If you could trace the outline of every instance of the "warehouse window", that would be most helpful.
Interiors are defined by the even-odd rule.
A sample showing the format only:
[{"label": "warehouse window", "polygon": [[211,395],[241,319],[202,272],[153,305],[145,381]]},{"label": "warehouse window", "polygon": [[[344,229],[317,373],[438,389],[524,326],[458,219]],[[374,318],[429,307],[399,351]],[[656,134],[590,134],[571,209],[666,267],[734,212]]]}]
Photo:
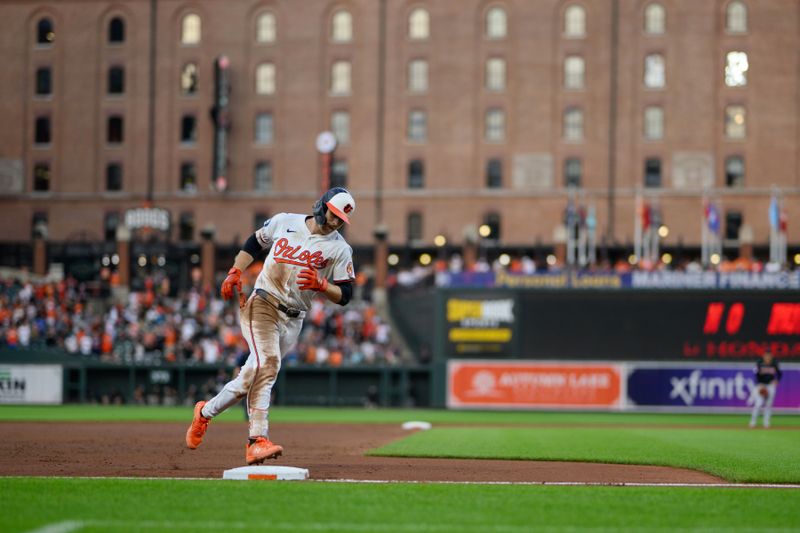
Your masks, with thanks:
[{"label": "warehouse window", "polygon": [[256,31],[256,41],[259,43],[272,43],[276,41],[277,34],[276,19],[275,14],[268,12],[262,14],[257,18]]},{"label": "warehouse window", "polygon": [[179,241],[193,241],[194,239],[195,225],[194,214],[191,212],[182,212],[179,217]]},{"label": "warehouse window", "polygon": [[124,94],[125,82],[124,68],[120,66],[114,66],[109,68],[108,72],[107,89],[108,94]]},{"label": "warehouse window", "polygon": [[39,19],[37,26],[37,45],[50,45],[54,42],[55,36],[53,22],[48,18]]},{"label": "warehouse window", "polygon": [[659,140],[663,139],[664,129],[664,117],[663,108],[656,106],[649,106],[645,108],[644,117],[644,136],[646,140]]},{"label": "warehouse window", "polygon": [[665,64],[664,57],[660,54],[650,54],[645,57],[644,68],[644,83],[647,88],[663,88],[665,85]]},{"label": "warehouse window", "polygon": [[109,23],[108,32],[108,39],[109,43],[121,43],[125,41],[125,24],[122,18],[118,17],[113,17]]},{"label": "warehouse window", "polygon": [[180,167],[180,190],[184,192],[197,192],[197,178],[196,165],[192,162],[183,162]]},{"label": "warehouse window", "polygon": [[37,144],[49,144],[51,141],[51,122],[49,117],[44,116],[36,118],[35,123],[34,142]]},{"label": "warehouse window", "polygon": [[254,190],[258,192],[268,192],[272,190],[273,186],[273,174],[271,162],[267,161],[261,161],[256,164],[254,178]]},{"label": "warehouse window", "polygon": [[183,17],[181,27],[181,43],[187,45],[195,45],[200,43],[201,37],[201,20],[198,14],[189,14]]},{"label": "warehouse window", "polygon": [[486,186],[489,188],[502,188],[502,160],[498,158],[492,158],[487,161],[486,168]]},{"label": "warehouse window", "polygon": [[649,158],[645,160],[644,177],[644,186],[650,188],[659,188],[662,184],[662,177],[661,160],[658,158]]},{"label": "warehouse window", "polygon": [[331,115],[331,128],[332,132],[336,138],[339,145],[345,145],[350,143],[350,114],[346,111],[334,111]]},{"label": "warehouse window", "polygon": [[417,189],[424,188],[425,184],[425,174],[423,161],[419,159],[414,159],[409,162],[408,169],[408,188],[413,189]]},{"label": "warehouse window", "polygon": [[348,177],[348,164],[346,160],[342,159],[335,159],[331,166],[330,187],[347,187]]},{"label": "warehouse window", "polygon": [[734,240],[738,240],[741,228],[743,224],[743,214],[739,211],[727,211],[725,215],[725,239]]},{"label": "warehouse window", "polygon": [[484,219],[484,225],[488,226],[489,231],[487,235],[483,235],[484,238],[496,241],[499,241],[501,237],[501,217],[499,213],[488,213]]},{"label": "warehouse window", "polygon": [[51,187],[51,175],[50,164],[47,162],[38,162],[34,164],[33,175],[33,190],[39,192],[49,191]]},{"label": "warehouse window", "polygon": [[505,90],[506,82],[506,63],[504,59],[500,58],[489,58],[486,63],[486,89],[490,91],[501,91]]},{"label": "warehouse window", "polygon": [[197,121],[195,115],[184,115],[181,120],[181,142],[185,144],[192,144],[196,142],[197,138]]},{"label": "warehouse window", "polygon": [[749,66],[747,53],[739,51],[732,51],[727,53],[725,71],[725,82],[728,87],[741,87],[747,85],[747,74]]},{"label": "warehouse window", "polygon": [[581,109],[575,108],[569,108],[565,110],[563,117],[563,124],[564,138],[566,141],[579,142],[583,140],[584,133],[583,132],[583,113]]},{"label": "warehouse window", "polygon": [[733,188],[740,188],[745,186],[745,170],[744,159],[740,156],[731,156],[725,159],[725,181],[727,186]]},{"label": "warehouse window", "polygon": [[255,124],[255,132],[254,139],[257,144],[272,144],[274,137],[274,127],[272,114],[267,112],[263,112],[256,115]]},{"label": "warehouse window", "polygon": [[748,22],[747,21],[747,9],[744,3],[738,0],[734,0],[728,4],[726,11],[726,30],[730,33],[743,33],[747,31]]},{"label": "warehouse window", "polygon": [[663,6],[657,3],[652,3],[645,8],[644,15],[644,30],[646,34],[653,35],[659,35],[665,33],[666,12]]},{"label": "warehouse window", "polygon": [[121,191],[123,187],[123,166],[119,163],[115,162],[107,164],[106,169],[106,191]]},{"label": "warehouse window", "polygon": [[334,95],[348,95],[351,91],[351,64],[347,61],[337,61],[332,64],[331,71],[331,93]]},{"label": "warehouse window", "polygon": [[504,39],[507,35],[507,20],[506,11],[501,7],[492,7],[487,11],[486,18],[486,37],[489,39]]},{"label": "warehouse window", "polygon": [[416,8],[410,13],[408,21],[408,35],[411,40],[415,40],[428,39],[430,35],[430,19],[428,11],[423,8]]},{"label": "warehouse window", "polygon": [[427,115],[425,111],[421,110],[410,110],[408,117],[408,130],[407,134],[409,142],[413,142],[422,143],[426,141],[427,137]]},{"label": "warehouse window", "polygon": [[48,96],[52,94],[52,71],[50,67],[39,67],[36,72],[35,93],[38,96]]},{"label": "warehouse window", "polygon": [[564,36],[570,38],[581,38],[585,36],[586,32],[586,15],[585,10],[582,6],[576,5],[572,5],[567,7],[564,13]]},{"label": "warehouse window", "polygon": [[412,243],[418,243],[422,241],[423,231],[423,218],[421,213],[417,212],[412,212],[407,215],[407,242]]},{"label": "warehouse window", "polygon": [[499,109],[490,109],[486,111],[485,120],[485,129],[484,134],[486,142],[503,142],[505,139],[505,114],[503,110]]},{"label": "warehouse window", "polygon": [[409,62],[408,67],[408,88],[409,92],[421,93],[428,91],[428,62],[423,59],[416,59]]},{"label": "warehouse window", "polygon": [[333,15],[332,22],[332,28],[331,39],[335,42],[348,42],[353,40],[353,29],[352,16],[347,10],[340,10]]},{"label": "warehouse window", "polygon": [[110,144],[119,144],[123,142],[124,138],[124,124],[123,117],[118,115],[113,115],[107,118],[107,134],[106,141]]},{"label": "warehouse window", "polygon": [[725,129],[726,137],[730,139],[744,139],[746,135],[746,110],[744,106],[740,105],[731,105],[726,107],[725,120]]},{"label": "warehouse window", "polygon": [[585,84],[585,63],[583,58],[579,56],[567,56],[564,61],[564,87],[567,89],[583,89]]},{"label": "warehouse window", "polygon": [[256,94],[261,95],[271,95],[275,93],[276,89],[276,74],[275,65],[271,63],[261,63],[256,68]]},{"label": "warehouse window", "polygon": [[181,88],[181,93],[186,96],[196,94],[198,86],[198,71],[196,63],[191,62],[185,64],[182,69],[180,82]]},{"label": "warehouse window", "polygon": [[565,160],[564,167],[564,186],[568,188],[572,187],[577,188],[581,188],[582,178],[582,160],[578,158],[569,158]]},{"label": "warehouse window", "polygon": [[106,212],[104,219],[104,235],[106,241],[116,241],[117,231],[120,221],[120,216],[119,212],[113,211],[109,212]]}]

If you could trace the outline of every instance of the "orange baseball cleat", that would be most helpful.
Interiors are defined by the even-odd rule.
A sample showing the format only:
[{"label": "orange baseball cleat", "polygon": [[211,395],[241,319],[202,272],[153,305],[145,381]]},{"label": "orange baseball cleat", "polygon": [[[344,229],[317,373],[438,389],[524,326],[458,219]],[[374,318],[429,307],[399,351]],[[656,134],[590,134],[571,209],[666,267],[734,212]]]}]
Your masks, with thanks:
[{"label": "orange baseball cleat", "polygon": [[189,449],[196,449],[201,443],[208,426],[210,419],[203,417],[201,413],[203,406],[207,403],[204,401],[198,401],[194,408],[194,415],[193,420],[186,434],[186,444]]},{"label": "orange baseball cleat", "polygon": [[246,461],[248,465],[258,464],[262,463],[267,459],[276,458],[282,454],[283,448],[279,445],[275,444],[265,437],[258,437],[254,443],[246,445]]}]

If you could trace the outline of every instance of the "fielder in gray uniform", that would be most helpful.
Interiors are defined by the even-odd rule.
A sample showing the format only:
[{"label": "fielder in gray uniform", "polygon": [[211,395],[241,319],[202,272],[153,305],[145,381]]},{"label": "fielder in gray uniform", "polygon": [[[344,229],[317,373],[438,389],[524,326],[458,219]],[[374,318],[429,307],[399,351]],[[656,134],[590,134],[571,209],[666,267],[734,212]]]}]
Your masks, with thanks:
[{"label": "fielder in gray uniform", "polygon": [[[250,349],[250,354],[237,377],[225,385],[218,395],[207,402],[200,401],[195,405],[193,421],[186,434],[186,446],[195,450],[201,443],[210,421],[246,396],[249,419],[249,439],[246,449],[246,464],[258,464],[282,454],[283,448],[269,440],[268,414],[271,392],[281,366],[282,355],[296,343],[305,315],[318,292],[334,303],[346,305],[351,298],[354,273],[351,248],[338,231],[349,219],[355,207],[355,200],[345,188],[335,187],[326,192],[314,205],[312,215],[281,213],[274,216],[251,236],[238,254],[221,287],[221,294],[224,299],[231,299],[238,288],[240,303],[240,326]],[[252,293],[246,299],[241,293],[241,274],[264,249],[269,251]]]},{"label": "fielder in gray uniform", "polygon": [[749,425],[752,428],[756,426],[759,410],[763,409],[763,424],[764,428],[769,428],[770,424],[771,412],[777,389],[778,383],[782,377],[782,373],[777,362],[773,360],[773,355],[768,351],[763,354],[762,359],[758,362],[754,370],[756,377],[756,391],[753,408]]}]

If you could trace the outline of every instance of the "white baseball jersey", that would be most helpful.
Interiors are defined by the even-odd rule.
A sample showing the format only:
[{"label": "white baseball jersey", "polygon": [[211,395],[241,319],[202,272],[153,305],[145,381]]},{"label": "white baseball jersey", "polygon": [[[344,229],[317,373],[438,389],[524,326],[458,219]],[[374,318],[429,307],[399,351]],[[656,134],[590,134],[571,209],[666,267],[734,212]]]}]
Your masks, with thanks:
[{"label": "white baseball jersey", "polygon": [[264,223],[263,227],[254,232],[262,249],[270,249],[261,271],[256,281],[255,288],[263,289],[273,295],[287,307],[307,311],[316,292],[312,290],[300,290],[297,284],[297,275],[304,267],[313,266],[324,277],[336,283],[354,281],[354,270],[352,260],[352,249],[338,231],[334,231],[327,235],[312,234],[306,226],[306,214],[279,213]]}]

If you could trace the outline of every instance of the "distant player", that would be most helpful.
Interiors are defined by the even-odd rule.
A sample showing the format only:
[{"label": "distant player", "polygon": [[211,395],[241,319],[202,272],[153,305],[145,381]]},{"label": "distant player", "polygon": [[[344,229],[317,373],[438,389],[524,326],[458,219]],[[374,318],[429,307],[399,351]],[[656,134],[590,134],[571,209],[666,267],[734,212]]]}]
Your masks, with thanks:
[{"label": "distant player", "polygon": [[[246,464],[258,464],[282,454],[283,448],[268,439],[268,414],[271,392],[281,366],[281,358],[296,342],[305,316],[316,293],[320,293],[333,302],[345,306],[351,298],[354,275],[351,248],[338,231],[348,220],[355,207],[355,200],[345,188],[335,187],[326,192],[313,206],[313,215],[280,213],[268,220],[244,244],[221,287],[221,296],[228,300],[238,288],[240,303],[240,325],[251,352],[236,378],[226,384],[219,394],[207,402],[200,401],[195,405],[193,421],[186,434],[186,446],[194,450],[200,445],[210,420],[247,396],[247,410],[249,414],[249,441],[246,447]],[[241,274],[264,249],[269,251],[252,293],[247,300],[241,292]]]},{"label": "distant player", "polygon": [[757,364],[754,370],[756,377],[757,391],[749,425],[752,428],[756,426],[759,411],[763,406],[763,425],[765,429],[770,427],[771,410],[776,393],[778,383],[781,379],[782,373],[779,367],[778,362],[773,360],[773,356],[770,351],[765,351],[763,357]]}]

